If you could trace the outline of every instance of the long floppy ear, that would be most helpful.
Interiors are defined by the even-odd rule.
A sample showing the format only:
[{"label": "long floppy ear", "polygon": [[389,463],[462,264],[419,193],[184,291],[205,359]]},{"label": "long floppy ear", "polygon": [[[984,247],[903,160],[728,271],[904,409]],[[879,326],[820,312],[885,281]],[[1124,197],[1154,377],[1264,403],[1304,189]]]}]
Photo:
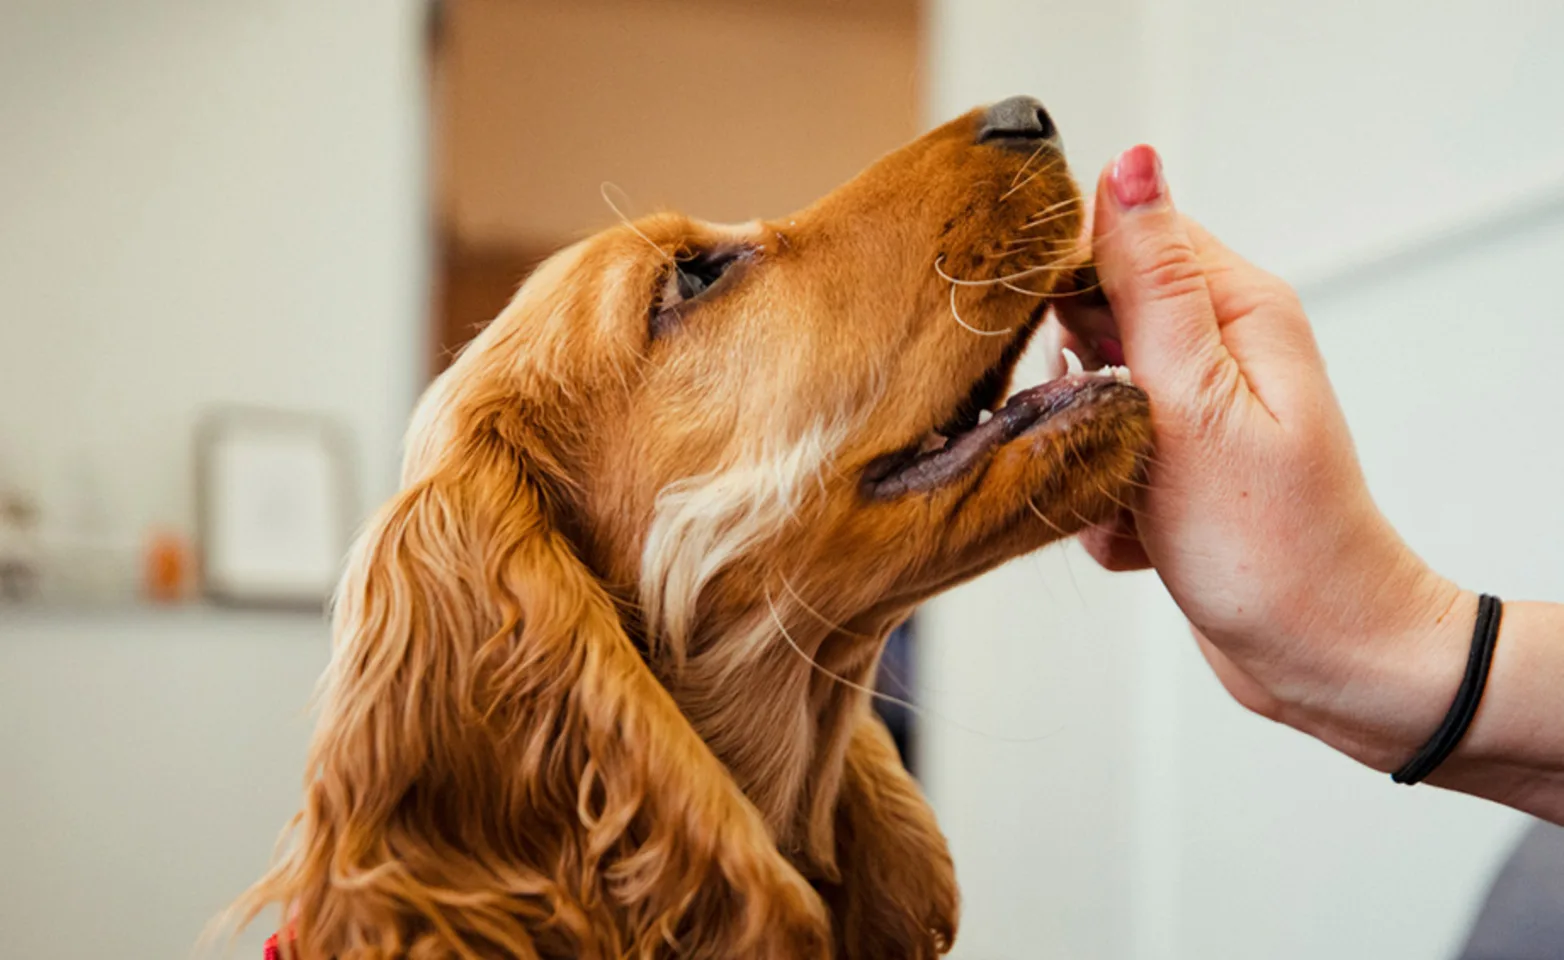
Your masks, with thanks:
[{"label": "long floppy ear", "polygon": [[956,935],[960,899],[948,847],[920,790],[902,764],[889,733],[881,720],[865,707],[849,743],[837,809],[836,841],[840,883],[821,888],[836,919],[837,956],[842,960],[873,960],[884,957],[930,960],[950,950]]},{"label": "long floppy ear", "polygon": [[310,753],[305,800],[283,857],[237,906],[247,919],[270,903],[290,914],[296,955],[311,958],[390,957],[817,957],[829,951],[828,921],[818,895],[778,853],[766,826],[637,655],[610,598],[551,519],[541,457],[528,457],[526,438],[496,415],[460,418],[467,435],[442,434],[439,453],[380,514],[356,547],[336,602],[334,659],[323,682],[320,721]]}]

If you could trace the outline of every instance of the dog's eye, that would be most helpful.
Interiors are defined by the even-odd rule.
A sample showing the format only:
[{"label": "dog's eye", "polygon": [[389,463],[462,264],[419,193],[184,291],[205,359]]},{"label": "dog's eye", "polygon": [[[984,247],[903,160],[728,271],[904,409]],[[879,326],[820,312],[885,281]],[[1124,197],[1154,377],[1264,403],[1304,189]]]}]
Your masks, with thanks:
[{"label": "dog's eye", "polygon": [[675,294],[679,300],[691,300],[701,295],[719,280],[728,265],[729,261],[699,263],[685,267],[676,268],[674,275],[676,286]]},{"label": "dog's eye", "polygon": [[701,298],[717,285],[727,272],[747,256],[749,251],[742,249],[703,251],[692,257],[675,262],[664,277],[661,289],[652,309],[652,334],[654,338],[667,330],[679,317],[681,308]]}]

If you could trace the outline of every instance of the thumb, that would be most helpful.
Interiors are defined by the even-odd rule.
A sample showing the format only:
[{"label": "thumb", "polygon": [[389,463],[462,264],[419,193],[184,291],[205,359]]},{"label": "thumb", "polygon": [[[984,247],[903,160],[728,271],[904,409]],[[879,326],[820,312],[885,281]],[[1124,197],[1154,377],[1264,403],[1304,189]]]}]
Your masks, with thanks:
[{"label": "thumb", "polygon": [[1205,391],[1233,366],[1224,346],[1204,267],[1184,222],[1171,203],[1159,156],[1151,147],[1142,145],[1126,151],[1106,169],[1099,180],[1094,223],[1094,254],[1103,288],[1117,323],[1126,359],[1136,378],[1155,398],[1186,403],[1203,401]]}]

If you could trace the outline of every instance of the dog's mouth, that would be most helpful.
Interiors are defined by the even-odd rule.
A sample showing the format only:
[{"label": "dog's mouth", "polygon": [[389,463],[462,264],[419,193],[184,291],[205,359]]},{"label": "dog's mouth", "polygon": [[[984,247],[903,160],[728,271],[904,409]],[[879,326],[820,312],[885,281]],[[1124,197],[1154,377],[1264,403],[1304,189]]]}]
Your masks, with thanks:
[{"label": "dog's mouth", "polygon": [[916,443],[874,459],[865,468],[861,485],[867,498],[884,501],[909,494],[931,492],[950,485],[991,456],[994,451],[1027,432],[1045,424],[1062,411],[1119,391],[1137,391],[1127,367],[1107,365],[1088,370],[1072,350],[1063,350],[1066,369],[1063,376],[1014,392],[1005,398],[1003,393],[1029,341],[1041,324],[1047,304],[1038,306],[997,360],[975,382],[953,412]]}]

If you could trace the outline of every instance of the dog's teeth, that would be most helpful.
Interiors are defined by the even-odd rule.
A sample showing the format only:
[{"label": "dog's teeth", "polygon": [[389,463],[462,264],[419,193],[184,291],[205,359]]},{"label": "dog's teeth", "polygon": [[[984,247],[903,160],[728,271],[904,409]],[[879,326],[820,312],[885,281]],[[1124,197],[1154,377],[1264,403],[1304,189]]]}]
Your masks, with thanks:
[{"label": "dog's teeth", "polygon": [[977,423],[980,425],[989,421],[992,417],[992,412],[986,408],[978,412]]},{"label": "dog's teeth", "polygon": [[946,446],[947,438],[940,434],[931,432],[924,439],[919,451],[922,454],[932,453],[941,450]]},{"label": "dog's teeth", "polygon": [[1067,374],[1079,374],[1084,372],[1084,365],[1078,355],[1068,347],[1062,349],[1062,355],[1065,361]]},{"label": "dog's teeth", "polygon": [[1106,379],[1113,379],[1120,383],[1132,385],[1133,381],[1131,372],[1128,367],[1120,365],[1107,365],[1089,372],[1093,375]]}]

